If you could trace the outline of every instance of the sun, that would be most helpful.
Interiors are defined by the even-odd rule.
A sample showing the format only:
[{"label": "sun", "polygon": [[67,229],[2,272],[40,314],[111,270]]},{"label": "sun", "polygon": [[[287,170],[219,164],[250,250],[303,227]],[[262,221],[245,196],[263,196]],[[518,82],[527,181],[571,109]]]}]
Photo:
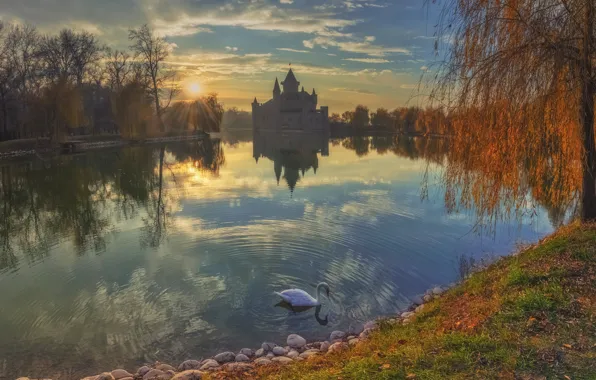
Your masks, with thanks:
[{"label": "sun", "polygon": [[194,82],[190,84],[189,83],[188,90],[192,95],[197,95],[200,93],[201,89],[199,83]]}]

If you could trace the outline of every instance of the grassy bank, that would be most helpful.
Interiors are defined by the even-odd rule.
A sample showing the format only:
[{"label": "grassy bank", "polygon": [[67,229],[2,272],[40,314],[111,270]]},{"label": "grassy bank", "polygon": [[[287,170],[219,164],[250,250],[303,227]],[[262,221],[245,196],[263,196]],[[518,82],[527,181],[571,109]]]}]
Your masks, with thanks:
[{"label": "grassy bank", "polygon": [[501,260],[447,292],[444,296],[425,305],[412,322],[406,325],[392,325],[385,323],[366,341],[361,342],[347,352],[315,357],[286,367],[262,368],[251,374],[238,375],[243,378],[290,379],[542,379],[596,379],[596,226],[573,225],[562,229],[553,235],[513,256]]}]

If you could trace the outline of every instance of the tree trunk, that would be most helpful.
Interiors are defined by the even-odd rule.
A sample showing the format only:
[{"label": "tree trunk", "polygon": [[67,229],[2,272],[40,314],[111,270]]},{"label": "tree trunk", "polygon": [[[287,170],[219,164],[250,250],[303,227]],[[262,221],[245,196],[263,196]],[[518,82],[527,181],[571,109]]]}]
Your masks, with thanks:
[{"label": "tree trunk", "polygon": [[585,154],[583,166],[582,209],[582,221],[596,221],[596,145],[594,131],[594,86],[592,82],[592,71],[591,52],[594,41],[593,38],[594,4],[590,1],[586,1],[586,14],[585,27],[582,50],[581,75],[582,84],[581,105],[581,120],[583,136],[583,145]]}]

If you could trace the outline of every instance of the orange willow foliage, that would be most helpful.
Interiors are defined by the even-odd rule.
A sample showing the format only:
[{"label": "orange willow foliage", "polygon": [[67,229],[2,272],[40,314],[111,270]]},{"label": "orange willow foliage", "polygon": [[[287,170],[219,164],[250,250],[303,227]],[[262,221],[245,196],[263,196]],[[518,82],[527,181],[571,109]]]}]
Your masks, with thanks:
[{"label": "orange willow foliage", "polygon": [[[445,172],[446,200],[449,209],[475,207],[481,224],[493,224],[501,218],[519,216],[532,207],[530,195],[539,203],[550,209],[567,207],[575,203],[582,191],[582,164],[586,162],[580,114],[582,110],[582,84],[596,79],[584,77],[580,65],[586,26],[582,24],[591,0],[444,0],[445,9],[438,25],[437,53],[441,54],[440,41],[451,40],[445,51],[444,63],[438,67],[432,97],[450,110],[454,134]],[[588,54],[596,63],[596,46]]]}]

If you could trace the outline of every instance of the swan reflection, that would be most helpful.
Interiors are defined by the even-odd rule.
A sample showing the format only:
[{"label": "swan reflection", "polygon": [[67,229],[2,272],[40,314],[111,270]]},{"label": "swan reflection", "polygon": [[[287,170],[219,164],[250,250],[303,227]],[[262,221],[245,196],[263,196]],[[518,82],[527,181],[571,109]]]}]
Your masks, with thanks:
[{"label": "swan reflection", "polygon": [[290,311],[296,314],[305,312],[315,307],[315,318],[320,325],[325,326],[329,323],[327,314],[324,319],[320,318],[320,312],[322,308],[322,305],[315,306],[293,306],[287,302],[282,300],[274,306],[277,307],[281,307]]}]

